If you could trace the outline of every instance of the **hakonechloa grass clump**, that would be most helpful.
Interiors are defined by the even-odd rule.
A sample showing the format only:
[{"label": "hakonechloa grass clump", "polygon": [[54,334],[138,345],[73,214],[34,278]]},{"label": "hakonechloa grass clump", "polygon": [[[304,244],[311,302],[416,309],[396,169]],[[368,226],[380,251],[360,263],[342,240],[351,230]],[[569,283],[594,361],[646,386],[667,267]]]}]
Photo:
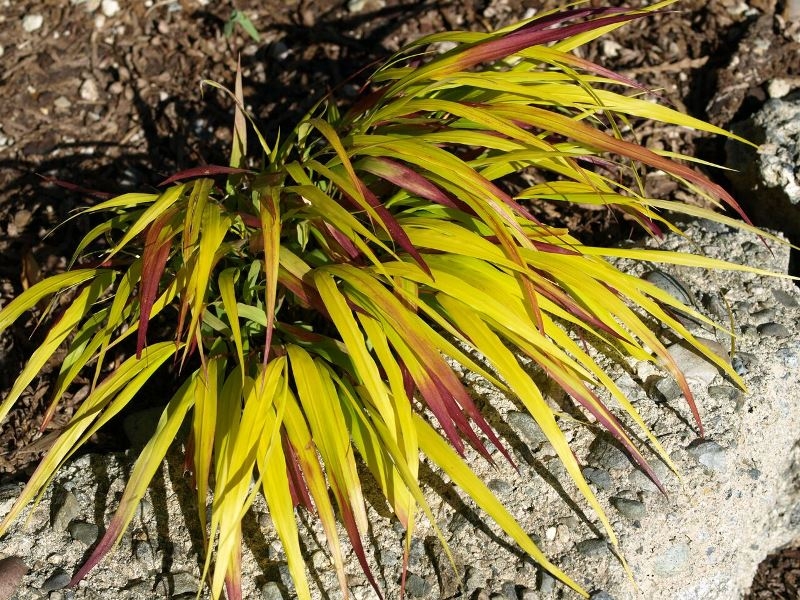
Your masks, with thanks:
[{"label": "hakonechloa grass clump", "polygon": [[[644,168],[659,169],[713,202],[742,211],[723,189],[673,155],[641,147],[620,133],[631,118],[655,120],[728,136],[726,132],[654,102],[638,84],[570,53],[573,49],[671,2],[641,10],[577,8],[545,14],[493,33],[455,32],[431,35],[406,48],[373,75],[369,90],[347,113],[324,101],[282,141],[260,140],[261,165],[250,170],[240,78],[233,95],[237,102],[231,165],[186,171],[167,180],[161,193],[130,193],[94,205],[82,213],[109,215],[79,243],[71,268],[33,286],[0,311],[0,332],[47,297],[71,291],[72,297],[0,406],[2,419],[57,348],[68,346],[48,416],[79,375],[93,379],[91,390],[0,526],[3,532],[89,437],[129,404],[148,379],[168,360],[183,366],[180,387],[165,408],[155,434],[140,454],[114,520],[74,582],[80,579],[117,543],[183,422],[191,425],[185,445],[193,472],[207,553],[205,571],[213,597],[240,598],[241,520],[257,493],[263,493],[300,599],[311,597],[294,512],[300,506],[320,519],[343,593],[346,587],[338,519],[372,584],[362,543],[368,524],[357,463],[370,471],[406,532],[406,557],[419,514],[435,522],[419,486],[420,455],[428,457],[540,565],[581,595],[585,590],[548,560],[462,458],[468,445],[489,461],[488,441],[511,459],[454,370],[454,364],[480,374],[529,410],[614,545],[614,535],[548,403],[517,357],[530,359],[626,448],[633,460],[659,483],[620,419],[647,438],[661,461],[672,463],[627,398],[592,357],[592,349],[663,365],[678,381],[700,428],[699,414],[682,373],[644,320],[663,323],[741,385],[729,364],[696,340],[668,309],[679,309],[712,326],[707,319],[644,280],[614,268],[611,257],[714,268],[743,268],[702,257],[663,251],[588,247],[565,229],[540,224],[528,208],[540,200],[602,205],[627,214],[654,235],[677,228],[666,218],[669,212],[753,228],[712,211],[646,196],[642,186],[626,187],[607,174],[627,172],[633,182]],[[535,169],[541,182],[512,196],[502,187],[505,176]],[[105,371],[109,351],[130,338],[137,350],[115,370]],[[169,339],[157,339],[147,326],[158,315],[175,323]],[[437,41],[455,46],[441,55],[425,51]],[[475,363],[464,347],[478,351],[486,362]],[[612,397],[615,412],[600,399]]]}]

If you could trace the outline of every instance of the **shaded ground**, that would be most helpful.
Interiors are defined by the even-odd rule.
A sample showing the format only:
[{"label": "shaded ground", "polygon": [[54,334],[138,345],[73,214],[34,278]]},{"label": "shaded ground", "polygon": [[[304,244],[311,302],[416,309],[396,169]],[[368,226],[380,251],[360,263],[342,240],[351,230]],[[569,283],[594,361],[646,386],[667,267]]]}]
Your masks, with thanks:
[{"label": "shaded ground", "polygon": [[[234,6],[249,18],[261,37],[256,42],[239,25],[225,35],[234,3],[168,0],[133,2],[123,10],[112,0],[0,1],[0,306],[43,275],[64,270],[73,246],[88,224],[79,219],[45,237],[46,233],[92,197],[52,185],[48,177],[111,193],[152,188],[174,171],[202,164],[225,163],[231,116],[231,104],[216,90],[199,91],[203,78],[229,84],[240,55],[247,98],[269,140],[292,125],[313,102],[326,92],[345,104],[364,81],[371,66],[419,35],[447,29],[489,30],[558,3],[551,0],[350,0],[240,0]],[[586,56],[658,89],[673,105],[724,127],[756,110],[766,100],[770,81],[779,78],[798,88],[800,65],[796,22],[784,22],[785,4],[771,0],[701,2],[686,0],[675,11],[632,24],[620,32],[581,51]],[[0,475],[24,477],[89,388],[72,389],[49,428],[41,435],[38,428],[58,364],[55,360],[25,393],[0,430]],[[614,242],[634,233],[626,222],[602,211],[590,212],[541,205],[540,216],[565,224],[596,243]],[[0,337],[0,396],[8,389],[42,335],[31,318]],[[724,162],[719,143],[675,128],[653,128],[643,123],[637,133],[644,144]],[[647,179],[650,193],[682,197],[672,184],[656,175]],[[795,595],[753,595],[753,599],[799,597]],[[780,567],[790,563],[780,557],[773,562]],[[773,575],[769,581],[790,581]]]}]

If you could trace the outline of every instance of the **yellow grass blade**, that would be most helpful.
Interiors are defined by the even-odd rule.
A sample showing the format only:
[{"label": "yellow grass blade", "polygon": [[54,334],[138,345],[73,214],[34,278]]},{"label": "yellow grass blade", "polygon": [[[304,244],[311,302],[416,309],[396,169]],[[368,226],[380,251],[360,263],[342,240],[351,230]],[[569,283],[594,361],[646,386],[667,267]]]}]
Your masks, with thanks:
[{"label": "yellow grass blade", "polygon": [[353,512],[356,524],[360,532],[367,532],[368,524],[361,487],[339,399],[328,372],[317,364],[305,350],[295,345],[289,345],[287,349],[294,382],[298,393],[298,397],[309,424],[314,440],[326,466],[329,482],[342,510],[348,506]]},{"label": "yellow grass blade", "polygon": [[133,357],[126,361],[97,387],[81,404],[65,430],[58,439],[39,465],[9,513],[0,524],[0,534],[2,534],[25,506],[52,480],[58,469],[79,446],[80,440],[112,399],[120,393],[125,393],[128,401],[140,389],[141,385],[164,361],[176,352],[175,343],[165,342],[145,348],[140,359]]},{"label": "yellow grass blade", "polygon": [[245,362],[243,341],[239,318],[238,306],[235,295],[234,279],[239,270],[233,268],[227,268],[219,275],[218,284],[220,293],[223,303],[225,313],[228,319],[239,363],[242,370],[242,377],[244,377]]},{"label": "yellow grass blade", "polygon": [[[279,436],[269,436],[263,435],[256,460],[261,480],[261,488],[270,512],[270,516],[287,557],[287,563],[299,600],[310,600],[311,596],[306,573],[305,563],[299,541],[299,533],[287,472],[286,458]],[[283,414],[277,414],[272,408],[265,413],[266,422],[265,431],[278,431],[283,421]],[[285,407],[290,395],[288,386],[284,385],[280,393],[281,397],[278,401],[281,406]]]},{"label": "yellow grass blade", "polygon": [[[181,199],[186,187],[185,183],[170,187],[160,195],[150,200],[140,200],[143,201],[153,201],[153,204],[146,209],[144,211],[134,224],[132,224],[123,237],[106,255],[106,260],[109,260],[117,254],[137,236],[141,234],[150,224],[169,210]],[[86,210],[86,212],[94,212],[101,209],[102,205],[108,203],[103,203]],[[128,206],[123,203],[122,206]]]},{"label": "yellow grass blade", "polygon": [[208,549],[206,506],[208,498],[210,470],[212,462],[218,406],[218,395],[222,376],[225,371],[226,361],[218,356],[208,361],[205,369],[200,370],[195,390],[196,394],[194,410],[192,431],[194,444],[194,476],[196,484],[198,517],[200,522],[203,536],[204,546]]},{"label": "yellow grass blade", "polygon": [[317,450],[298,402],[292,393],[287,393],[286,408],[284,423],[289,441],[296,455],[298,463],[315,506],[317,514],[326,536],[340,588],[343,597],[348,598],[347,578],[344,568],[344,559],[341,544],[336,525],[336,518],[328,493],[328,485],[323,471],[319,463]]},{"label": "yellow grass blade", "polygon": [[159,421],[153,436],[142,451],[135,464],[117,510],[102,539],[95,548],[92,554],[72,579],[72,586],[78,581],[118,543],[131,520],[157,469],[161,467],[164,456],[177,435],[178,431],[194,401],[194,387],[197,379],[193,377],[185,382],[167,405]]},{"label": "yellow grass blade", "polygon": [[204,302],[206,297],[212,270],[218,259],[217,252],[225,237],[231,224],[231,218],[223,214],[219,206],[214,203],[209,203],[205,206],[201,223],[201,233],[197,258],[197,262],[192,271],[191,285],[188,294],[192,299],[191,314],[191,320],[186,333],[186,340],[193,338],[197,333],[197,328],[204,309]]},{"label": "yellow grass blade", "polygon": [[[218,531],[217,556],[211,586],[212,594],[219,595],[228,577],[235,589],[240,573],[239,557],[236,551],[240,547],[241,521],[253,498],[250,492],[253,471],[268,419],[264,417],[273,408],[276,392],[281,382],[285,365],[285,357],[278,357],[269,362],[261,379],[255,380],[246,376],[242,392],[244,407],[240,414],[233,414],[225,425],[229,426],[227,431],[218,429],[226,438],[223,448],[218,446],[217,451],[224,454],[217,461],[218,465],[224,460],[224,469],[218,469],[212,510],[211,533],[212,540]],[[234,386],[227,395],[225,410],[231,410],[238,395],[234,393],[239,386]],[[230,377],[240,377],[235,372]],[[220,407],[219,415],[224,408]]]},{"label": "yellow grass blade", "polygon": [[[54,353],[66,340],[91,308],[93,304],[114,280],[116,275],[113,271],[104,270],[97,273],[89,285],[85,287],[66,309],[59,320],[52,326],[45,339],[36,349],[15,381],[10,391],[0,406],[0,422],[4,419],[10,409],[41,369]],[[12,318],[17,309],[15,306],[10,312],[9,319]],[[39,289],[34,297],[41,293]],[[36,285],[28,290],[34,290]]]},{"label": "yellow grass blade", "polygon": [[414,419],[422,451],[461,489],[503,529],[514,541],[540,565],[555,577],[587,599],[590,595],[577,583],[551,563],[547,559],[514,518],[473,471],[432,428],[423,418],[415,414]]},{"label": "yellow grass blade", "polygon": [[5,330],[25,312],[35,306],[42,300],[62,290],[82,283],[99,276],[107,271],[100,269],[80,269],[51,276],[30,287],[0,310],[0,332]]}]

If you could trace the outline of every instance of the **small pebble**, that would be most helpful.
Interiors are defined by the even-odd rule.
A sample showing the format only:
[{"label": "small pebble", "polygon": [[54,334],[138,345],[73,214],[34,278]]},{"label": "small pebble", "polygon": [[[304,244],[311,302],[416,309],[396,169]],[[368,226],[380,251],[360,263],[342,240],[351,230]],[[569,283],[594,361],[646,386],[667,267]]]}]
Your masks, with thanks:
[{"label": "small pebble", "polygon": [[783,78],[776,78],[771,80],[770,80],[767,86],[767,92],[770,98],[774,99],[783,98],[791,92],[794,86],[791,80]]},{"label": "small pebble", "polygon": [[349,0],[347,6],[349,12],[354,13],[365,11],[377,11],[386,6],[385,0]]},{"label": "small pebble", "polygon": [[612,484],[612,480],[610,474],[606,471],[592,467],[585,467],[582,472],[585,478],[600,489],[606,490],[611,488]]},{"label": "small pebble", "polygon": [[643,503],[637,500],[618,497],[613,497],[609,499],[615,509],[628,519],[632,521],[637,521],[643,519],[646,514],[646,509]]},{"label": "small pebble", "polygon": [[96,11],[100,6],[102,0],[70,0],[72,4],[84,4],[84,10],[88,13],[92,13]]},{"label": "small pebble", "polygon": [[102,0],[100,8],[104,16],[110,18],[115,16],[120,10],[120,6],[117,0]]},{"label": "small pebble", "polygon": [[96,102],[99,98],[99,93],[97,85],[94,79],[89,78],[84,80],[79,89],[79,94],[82,99],[88,102]]},{"label": "small pebble", "polygon": [[69,99],[62,95],[55,99],[54,106],[58,109],[65,110],[73,106]]},{"label": "small pebble", "polygon": [[791,335],[788,329],[783,324],[770,322],[757,326],[758,333],[763,336],[767,336],[783,338],[788,337]]},{"label": "small pebble", "polygon": [[24,30],[29,33],[33,32],[41,28],[43,24],[44,20],[43,16],[40,14],[29,14],[24,17],[22,21],[22,26]]},{"label": "small pebble", "polygon": [[689,558],[689,548],[688,544],[681,542],[669,547],[660,554],[655,560],[653,564],[653,569],[656,574],[662,576],[669,576],[679,572],[684,568]]},{"label": "small pebble", "polygon": [[757,325],[764,324],[773,321],[776,317],[777,312],[775,308],[764,308],[766,309],[759,310],[751,314],[751,318],[753,322]]},{"label": "small pebble", "polygon": [[53,530],[59,532],[67,530],[69,523],[79,515],[81,507],[75,495],[71,492],[64,490],[59,494],[54,494],[53,503],[53,509],[51,525]]},{"label": "small pebble", "polygon": [[800,306],[800,304],[795,296],[781,289],[773,289],[772,291],[775,298],[779,303],[786,307],[790,308],[794,308]]},{"label": "small pebble", "polygon": [[714,471],[720,472],[724,470],[727,464],[726,455],[726,451],[717,442],[703,440],[692,444],[687,448],[687,452],[695,458],[702,465]]},{"label": "small pebble", "polygon": [[732,360],[732,365],[736,373],[741,376],[747,375],[758,362],[758,358],[754,354],[746,352],[737,352]]},{"label": "small pebble", "polygon": [[779,349],[777,354],[784,366],[793,373],[800,365],[797,352],[791,348],[785,347]]},{"label": "small pebble", "polygon": [[[668,351],[688,382],[699,388],[706,388],[717,375],[717,367],[695,351],[681,344],[677,343],[666,347]],[[714,340],[695,338],[701,343],[707,347],[713,352],[728,361],[727,351],[723,346]]]},{"label": "small pebble", "polygon": [[284,600],[284,596],[277,583],[273,581],[271,581],[264,584],[260,589],[261,593],[262,600]]},{"label": "small pebble", "polygon": [[714,386],[709,386],[708,391],[710,397],[717,400],[728,401],[735,401],[741,398],[742,392],[734,387],[726,385],[712,385]]},{"label": "small pebble", "polygon": [[79,541],[88,546],[96,542],[99,534],[99,529],[97,525],[80,521],[72,521],[68,526],[68,530],[70,535],[73,540]]},{"label": "small pebble", "polygon": [[421,598],[428,594],[432,587],[425,579],[414,573],[409,573],[406,580],[406,593],[411,597]]},{"label": "small pebble", "polygon": [[71,578],[67,572],[59,568],[54,571],[43,583],[40,589],[44,592],[48,592],[65,588],[70,582]]},{"label": "small pebble", "polygon": [[630,466],[630,461],[625,453],[620,449],[605,435],[600,435],[594,439],[589,448],[589,454],[587,458],[587,462],[609,469],[618,469]]},{"label": "small pebble", "polygon": [[556,579],[551,575],[547,572],[541,570],[537,579],[537,587],[539,591],[546,594],[551,593],[555,589]]},{"label": "small pebble", "polygon": [[399,564],[401,559],[400,555],[392,549],[385,548],[380,551],[380,562],[383,566],[388,567],[392,567]]},{"label": "small pebble", "polygon": [[603,55],[608,58],[615,58],[619,56],[620,52],[623,48],[621,44],[615,40],[609,39],[604,39],[601,44],[601,51]]},{"label": "small pebble", "polygon": [[672,376],[659,378],[650,390],[654,400],[662,402],[670,402],[682,397],[683,393],[677,381]]},{"label": "small pebble", "polygon": [[600,590],[590,594],[590,600],[615,600],[611,595],[604,591]]},{"label": "small pebble", "polygon": [[594,538],[581,541],[576,544],[578,552],[588,557],[598,557],[603,556],[609,552],[608,545],[605,539]]},{"label": "small pebble", "polygon": [[506,481],[499,479],[494,478],[488,482],[487,487],[494,492],[501,495],[509,493],[512,489],[512,486]]}]

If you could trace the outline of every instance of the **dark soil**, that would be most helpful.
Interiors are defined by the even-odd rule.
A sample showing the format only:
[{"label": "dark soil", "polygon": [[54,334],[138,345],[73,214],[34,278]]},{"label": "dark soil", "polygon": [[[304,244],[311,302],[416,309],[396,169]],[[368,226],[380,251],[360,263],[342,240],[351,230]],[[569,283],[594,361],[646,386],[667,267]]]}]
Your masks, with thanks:
[{"label": "dark soil", "polygon": [[[199,88],[205,78],[231,86],[238,58],[244,75],[244,95],[268,140],[290,127],[324,93],[346,105],[374,66],[408,41],[438,30],[496,28],[536,11],[560,4],[553,0],[365,0],[359,10],[346,0],[238,0],[234,5],[252,21],[261,38],[256,42],[238,25],[226,36],[233,1],[164,0],[127,3],[114,14],[112,3],[95,0],[0,0],[0,307],[42,276],[62,271],[88,223],[80,219],[62,225],[73,209],[92,201],[98,196],[52,184],[55,179],[111,194],[153,188],[174,171],[204,164],[225,164],[232,114],[231,103],[217,90]],[[587,57],[641,81],[680,109],[724,127],[751,114],[766,100],[769,80],[783,78],[800,86],[800,51],[796,41],[798,24],[782,20],[783,3],[772,0],[683,1],[673,11],[637,22],[580,51]],[[0,429],[0,476],[24,478],[88,391],[88,381],[70,392],[44,432],[39,427],[61,356],[56,356],[17,404]],[[631,226],[611,214],[543,206],[537,208],[543,217],[564,223],[594,243],[610,243],[631,235]],[[43,334],[33,314],[0,337],[0,397],[4,396]],[[638,130],[639,142],[724,163],[720,142],[675,128],[643,125]],[[797,550],[770,559],[777,573],[760,572],[751,599],[797,598]],[[695,201],[656,174],[646,180],[650,192]],[[43,17],[40,28],[27,32],[22,25],[34,14]]]}]

